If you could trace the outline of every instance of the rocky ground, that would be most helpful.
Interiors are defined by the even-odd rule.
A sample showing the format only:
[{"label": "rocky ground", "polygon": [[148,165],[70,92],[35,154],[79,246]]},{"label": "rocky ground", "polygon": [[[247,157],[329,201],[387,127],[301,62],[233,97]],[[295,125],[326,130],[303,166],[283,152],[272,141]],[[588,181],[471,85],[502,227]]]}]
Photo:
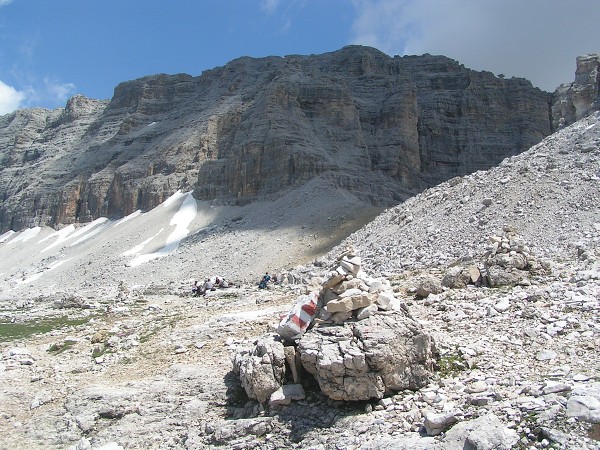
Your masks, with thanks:
[{"label": "rocky ground", "polygon": [[[600,213],[600,116],[594,115],[556,133],[526,153],[509,159],[497,168],[444,183],[389,210],[311,264],[288,269],[287,283],[260,290],[251,282],[212,292],[205,298],[190,297],[188,279],[176,277],[180,264],[169,270],[166,257],[151,267],[155,273],[152,283],[115,283],[115,272],[110,268],[111,295],[78,294],[65,276],[56,296],[16,295],[9,299],[13,284],[4,281],[0,369],[0,448],[240,448],[365,449],[539,448],[600,449],[600,262]],[[439,352],[436,373],[428,385],[416,391],[399,391],[381,400],[352,402],[330,401],[307,379],[305,400],[274,408],[247,399],[232,371],[231,355],[257,337],[274,333],[280,318],[300,294],[310,291],[333,266],[335,257],[348,242],[356,246],[366,273],[389,280],[397,299],[434,339]],[[460,274],[474,267],[496,284],[461,282]],[[258,248],[252,253],[256,269],[266,267]],[[192,238],[180,250],[195,255]],[[101,267],[92,264],[97,280],[102,280]],[[293,247],[299,248],[307,242],[297,239]],[[40,332],[32,335],[32,319]],[[205,239],[217,241],[215,233]]]}]

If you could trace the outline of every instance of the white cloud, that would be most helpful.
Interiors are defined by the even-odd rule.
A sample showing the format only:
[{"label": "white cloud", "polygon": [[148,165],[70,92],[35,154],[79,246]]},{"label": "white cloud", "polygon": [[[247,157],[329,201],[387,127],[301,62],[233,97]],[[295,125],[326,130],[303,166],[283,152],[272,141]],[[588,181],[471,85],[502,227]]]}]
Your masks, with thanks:
[{"label": "white cloud", "polygon": [[11,3],[12,3],[13,0],[0,0],[0,7],[3,6],[7,5]]},{"label": "white cloud", "polygon": [[44,78],[42,83],[37,85],[30,85],[22,90],[18,90],[0,80],[0,115],[7,114],[17,109],[35,107],[46,104],[51,105],[64,105],[68,99],[75,93],[75,85],[72,83],[62,83],[50,78]]},{"label": "white cloud", "polygon": [[0,82],[0,116],[11,112],[21,107],[24,100],[26,96],[24,92],[19,91],[1,81]]},{"label": "white cloud", "polygon": [[562,0],[505,0],[498,2],[475,0],[352,0],[358,16],[353,27],[354,37],[353,42],[373,46],[389,54],[441,54],[457,60],[472,69],[528,78],[537,86],[552,92],[560,83],[574,81],[575,57],[583,54],[600,52],[600,29],[597,25],[597,19],[600,15],[600,3],[596,0],[572,0],[567,4]]}]

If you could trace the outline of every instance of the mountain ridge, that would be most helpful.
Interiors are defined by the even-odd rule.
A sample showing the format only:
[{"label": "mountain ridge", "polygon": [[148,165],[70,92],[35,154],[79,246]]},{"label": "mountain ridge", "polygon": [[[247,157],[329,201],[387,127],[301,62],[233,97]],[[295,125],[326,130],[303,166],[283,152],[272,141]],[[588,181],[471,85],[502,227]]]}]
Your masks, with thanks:
[{"label": "mountain ridge", "polygon": [[390,206],[448,178],[490,167],[509,155],[519,153],[551,133],[550,94],[542,92],[523,79],[501,79],[488,72],[475,72],[448,58],[432,55],[392,57],[370,47],[351,46],[320,55],[255,58],[243,57],[195,77],[183,74],[149,76],[119,84],[111,101],[71,98],[64,110],[18,112],[0,117],[1,180],[0,230],[91,221],[99,217],[120,218],[138,209],[148,211],[177,191],[192,189],[196,198],[221,204],[244,204],[258,200],[273,199],[319,175],[371,205]]}]

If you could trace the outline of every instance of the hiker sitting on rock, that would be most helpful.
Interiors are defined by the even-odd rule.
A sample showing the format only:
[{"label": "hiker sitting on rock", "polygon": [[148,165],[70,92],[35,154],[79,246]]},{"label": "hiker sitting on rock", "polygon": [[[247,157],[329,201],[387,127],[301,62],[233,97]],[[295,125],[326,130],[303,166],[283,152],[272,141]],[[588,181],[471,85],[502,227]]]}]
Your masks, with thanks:
[{"label": "hiker sitting on rock", "polygon": [[215,290],[213,282],[208,278],[206,278],[206,279],[203,286],[203,295],[206,295],[206,292],[209,291]]},{"label": "hiker sitting on rock", "polygon": [[199,296],[201,293],[201,288],[198,284],[198,281],[194,281],[192,288],[192,295],[195,296]]},{"label": "hiker sitting on rock", "polygon": [[259,289],[264,289],[267,287],[267,283],[269,282],[271,278],[268,272],[266,272],[259,284]]}]

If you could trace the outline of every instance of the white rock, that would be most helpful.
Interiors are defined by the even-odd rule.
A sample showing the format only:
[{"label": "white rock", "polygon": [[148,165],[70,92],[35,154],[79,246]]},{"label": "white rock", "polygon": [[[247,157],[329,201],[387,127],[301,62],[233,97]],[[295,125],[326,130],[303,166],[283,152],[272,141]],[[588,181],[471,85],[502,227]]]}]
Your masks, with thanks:
[{"label": "white rock", "polygon": [[357,319],[360,320],[367,319],[365,318],[369,317],[378,311],[378,307],[375,303],[366,307],[358,309],[357,312]]},{"label": "white rock", "polygon": [[432,413],[426,413],[424,421],[424,425],[427,435],[431,436],[435,436],[440,434],[449,428],[458,421],[455,413],[451,412],[449,413],[440,414]]},{"label": "white rock", "polygon": [[510,307],[510,303],[509,299],[505,297],[498,302],[494,305],[494,309],[499,312],[503,312],[507,311]]},{"label": "white rock", "polygon": [[539,361],[546,361],[555,359],[558,356],[557,353],[551,350],[542,350],[536,354],[536,359]]},{"label": "white rock", "polygon": [[296,401],[305,399],[305,392],[301,384],[287,384],[289,385],[284,385],[276,391],[271,394],[270,399],[270,405],[274,407],[291,403],[291,401]]},{"label": "white rock", "polygon": [[544,386],[542,391],[544,395],[555,393],[570,391],[572,388],[572,386],[566,383],[559,382],[553,381],[547,381]]}]

